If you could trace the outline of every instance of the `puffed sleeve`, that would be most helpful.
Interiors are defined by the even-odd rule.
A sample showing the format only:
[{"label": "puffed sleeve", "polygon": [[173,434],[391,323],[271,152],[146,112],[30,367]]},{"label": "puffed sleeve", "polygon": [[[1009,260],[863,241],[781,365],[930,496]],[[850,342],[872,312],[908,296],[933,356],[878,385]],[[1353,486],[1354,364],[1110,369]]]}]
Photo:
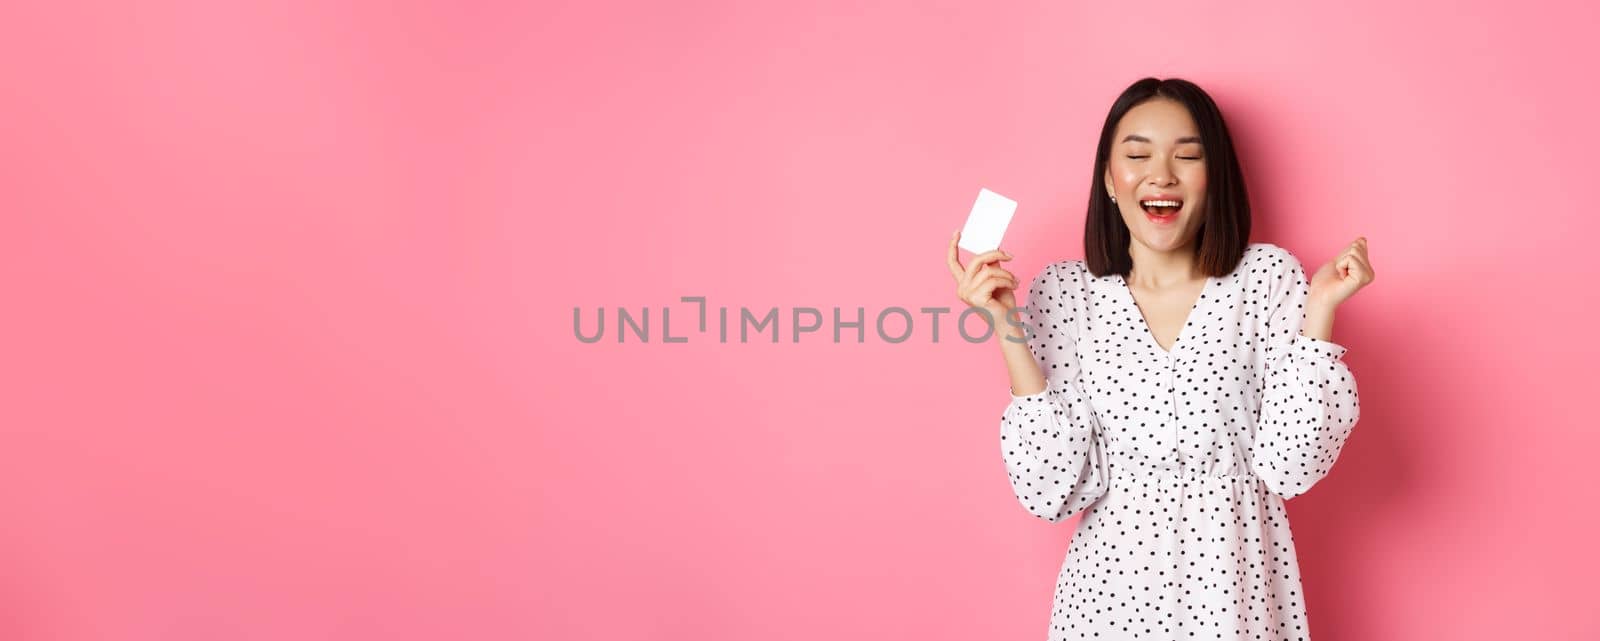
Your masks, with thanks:
[{"label": "puffed sleeve", "polygon": [[1305,493],[1330,471],[1359,417],[1359,401],[1354,377],[1342,358],[1348,349],[1336,343],[1301,335],[1310,285],[1299,260],[1284,250],[1282,264],[1274,270],[1277,280],[1269,285],[1270,310],[1264,336],[1266,373],[1251,453],[1251,468],[1270,491],[1287,500]]},{"label": "puffed sleeve", "polygon": [[1043,269],[1030,286],[1027,305],[1023,309],[1029,329],[1028,345],[1047,382],[1045,390],[1024,397],[1012,393],[1001,419],[1001,445],[1005,466],[1016,498],[1029,513],[1051,522],[1059,522],[1086,508],[1106,493],[1109,482],[1095,415],[1081,387],[1079,362],[1074,348],[1077,330],[1072,311],[1075,298],[1065,294],[1064,287],[1076,287],[1080,293],[1082,281],[1068,263],[1056,263]]}]

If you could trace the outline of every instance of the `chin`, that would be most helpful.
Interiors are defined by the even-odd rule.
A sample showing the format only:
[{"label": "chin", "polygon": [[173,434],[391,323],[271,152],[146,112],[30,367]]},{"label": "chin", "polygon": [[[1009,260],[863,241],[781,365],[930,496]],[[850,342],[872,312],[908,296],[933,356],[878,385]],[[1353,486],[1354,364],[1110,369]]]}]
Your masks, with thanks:
[{"label": "chin", "polygon": [[1198,235],[1195,231],[1187,231],[1179,235],[1171,235],[1157,232],[1139,238],[1140,242],[1150,248],[1160,250],[1175,250],[1186,246],[1194,242]]}]

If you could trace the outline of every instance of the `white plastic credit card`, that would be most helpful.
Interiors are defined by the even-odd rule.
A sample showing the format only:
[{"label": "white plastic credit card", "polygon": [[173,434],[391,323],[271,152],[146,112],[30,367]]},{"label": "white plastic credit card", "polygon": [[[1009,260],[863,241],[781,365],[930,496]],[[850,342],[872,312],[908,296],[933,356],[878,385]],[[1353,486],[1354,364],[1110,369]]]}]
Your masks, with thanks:
[{"label": "white plastic credit card", "polygon": [[960,234],[959,247],[975,254],[987,252],[999,248],[1005,231],[1017,207],[1017,202],[996,193],[986,188],[982,188]]}]

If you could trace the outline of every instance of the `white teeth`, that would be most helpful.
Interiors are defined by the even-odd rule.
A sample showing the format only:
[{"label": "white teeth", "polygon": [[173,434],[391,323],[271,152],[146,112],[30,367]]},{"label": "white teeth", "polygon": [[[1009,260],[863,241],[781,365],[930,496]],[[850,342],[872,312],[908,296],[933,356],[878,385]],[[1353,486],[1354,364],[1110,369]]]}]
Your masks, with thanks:
[{"label": "white teeth", "polygon": [[1149,201],[1141,201],[1141,205],[1149,207],[1177,207],[1181,206],[1181,202],[1177,201],[1163,200],[1151,200]]}]

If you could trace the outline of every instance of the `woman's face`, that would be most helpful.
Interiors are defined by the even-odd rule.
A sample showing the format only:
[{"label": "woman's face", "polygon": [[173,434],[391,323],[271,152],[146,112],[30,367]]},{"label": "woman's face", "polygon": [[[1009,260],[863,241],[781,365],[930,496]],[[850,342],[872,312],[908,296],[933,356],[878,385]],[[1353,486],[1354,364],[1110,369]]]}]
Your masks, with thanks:
[{"label": "woman's face", "polygon": [[[1171,251],[1188,245],[1196,236],[1203,220],[1206,189],[1206,158],[1194,120],[1181,104],[1167,99],[1155,99],[1136,106],[1126,113],[1118,124],[1113,138],[1104,187],[1113,196],[1134,241],[1157,251]],[[1147,208],[1146,204],[1162,198],[1178,202],[1175,208],[1171,202]]]}]

